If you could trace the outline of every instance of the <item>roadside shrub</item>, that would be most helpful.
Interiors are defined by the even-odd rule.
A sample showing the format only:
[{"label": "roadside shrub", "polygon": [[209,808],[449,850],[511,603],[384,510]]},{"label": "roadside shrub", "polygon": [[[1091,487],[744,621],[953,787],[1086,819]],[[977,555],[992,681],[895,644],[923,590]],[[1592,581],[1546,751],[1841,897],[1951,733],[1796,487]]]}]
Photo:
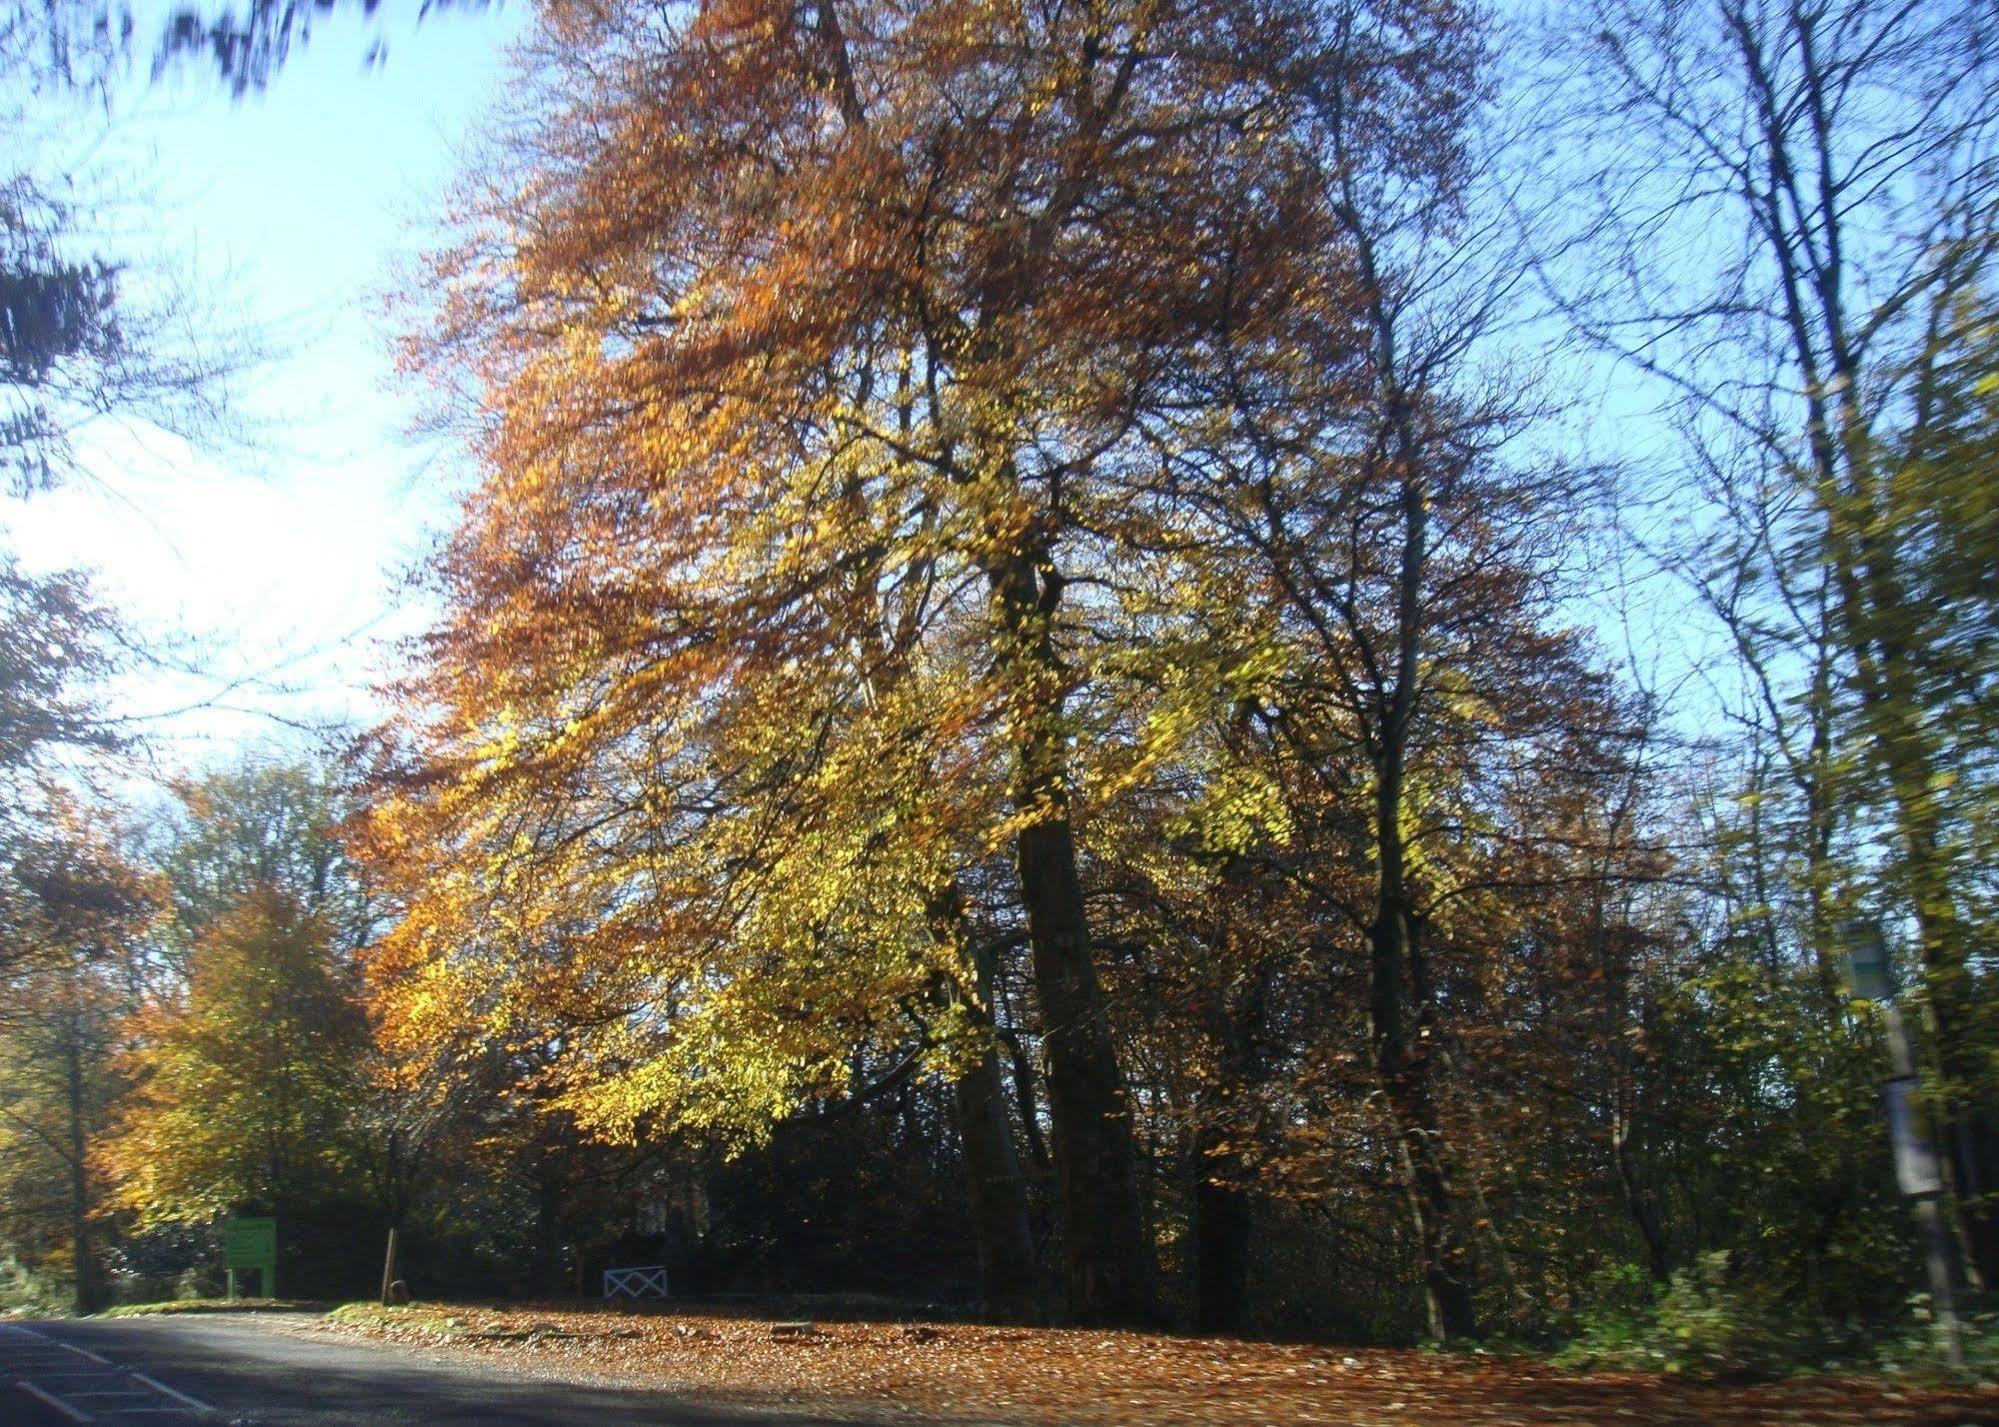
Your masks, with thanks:
[{"label": "roadside shrub", "polygon": [[[1908,1312],[1899,1332],[1883,1335],[1875,1354],[1875,1364],[1886,1373],[1905,1373],[1924,1378],[1945,1376],[1950,1369],[1938,1339],[1929,1294],[1915,1294],[1908,1301]],[[1989,1300],[1983,1304],[1973,1303],[1961,1311],[1961,1340],[1967,1372],[1982,1379],[1999,1381],[1999,1301]]]},{"label": "roadside shrub", "polygon": [[50,1275],[22,1262],[11,1250],[0,1249],[0,1315],[55,1316],[68,1312],[68,1286]]},{"label": "roadside shrub", "polygon": [[1601,1305],[1584,1316],[1579,1334],[1556,1358],[1565,1366],[1661,1371],[1704,1378],[1746,1378],[1771,1376],[1843,1355],[1838,1336],[1825,1326],[1803,1318],[1732,1275],[1727,1252],[1713,1252],[1676,1273],[1651,1302],[1633,1301],[1628,1281],[1614,1282]]}]

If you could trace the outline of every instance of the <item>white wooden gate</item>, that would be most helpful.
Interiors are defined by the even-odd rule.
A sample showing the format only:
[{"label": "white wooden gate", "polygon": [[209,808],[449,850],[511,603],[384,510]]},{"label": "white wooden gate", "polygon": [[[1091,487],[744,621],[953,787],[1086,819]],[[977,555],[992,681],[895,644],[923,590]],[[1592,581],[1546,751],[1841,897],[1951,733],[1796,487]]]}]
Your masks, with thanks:
[{"label": "white wooden gate", "polygon": [[667,1269],[663,1266],[636,1266],[606,1270],[603,1275],[603,1298],[608,1301],[622,1295],[635,1299],[650,1297],[664,1299],[668,1297]]}]

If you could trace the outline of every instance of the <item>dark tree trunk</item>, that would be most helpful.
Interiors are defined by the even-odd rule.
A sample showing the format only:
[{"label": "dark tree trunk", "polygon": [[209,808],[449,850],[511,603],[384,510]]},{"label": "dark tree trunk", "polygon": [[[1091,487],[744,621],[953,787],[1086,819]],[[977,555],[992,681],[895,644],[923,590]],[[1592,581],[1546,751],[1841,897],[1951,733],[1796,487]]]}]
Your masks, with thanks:
[{"label": "dark tree trunk", "polygon": [[1621,1125],[1613,1133],[1612,1152],[1627,1210],[1646,1247],[1648,1269],[1655,1282],[1666,1283],[1670,1274],[1670,1264],[1656,1193],[1642,1183],[1626,1142],[1627,1134]]},{"label": "dark tree trunk", "polygon": [[1005,1100],[998,1059],[990,1048],[954,1087],[954,1101],[964,1156],[970,1209],[979,1260],[982,1310],[987,1317],[1006,1322],[1031,1322],[1039,1319],[1034,1245],[1028,1218],[1028,1207]]},{"label": "dark tree trunk", "polygon": [[1979,1108],[1957,1107],[1949,1128],[1950,1167],[1958,1197],[1968,1260],[1979,1290],[1989,1292],[1999,1285],[1999,1138],[1995,1138],[1990,1119]]},{"label": "dark tree trunk", "polygon": [[1002,1031],[1001,1035],[1007,1050],[1016,1103],[1031,1162],[1037,1171],[1047,1171],[1052,1163],[1040,1122],[1035,1072],[1031,1059],[1019,1034],[1013,1031]]},{"label": "dark tree trunk", "polygon": [[1084,1323],[1150,1323],[1156,1316],[1150,1260],[1144,1237],[1129,1096],[1106,1024],[1104,1002],[1091,954],[1071,829],[1065,820],[1029,826],[1020,833],[1017,848],[1019,873],[1028,912],[1037,982],[1045,1018],[1044,1041],[1070,1316]]},{"label": "dark tree trunk", "polygon": [[1247,966],[1248,970],[1211,1004],[1210,1030],[1217,1047],[1220,1096],[1206,1097],[1193,1137],[1193,1230],[1195,1242],[1195,1324],[1202,1333],[1236,1334],[1244,1329],[1253,1227],[1252,1174],[1239,1144],[1256,1131],[1255,1088],[1265,1073],[1262,1045],[1276,965],[1270,958],[1257,956],[1254,938],[1238,936],[1238,926],[1257,926],[1256,888],[1243,868],[1236,869],[1226,885],[1225,909],[1216,933],[1226,966]]},{"label": "dark tree trunk", "polygon": [[931,894],[929,915],[932,934],[951,951],[975,984],[967,987],[954,978],[940,981],[940,996],[962,1006],[978,1040],[978,1060],[952,1084],[952,1104],[958,1125],[958,1141],[966,1159],[966,1202],[972,1216],[972,1236],[980,1254],[980,1305],[986,1316],[1013,1324],[1039,1321],[1039,1279],[1033,1253],[1033,1233],[1027,1224],[1027,1187],[1019,1172],[1019,1155],[1013,1151],[1013,1124],[1005,1106],[1005,1085],[1000,1072],[1000,1037],[994,1026],[994,948],[973,948],[962,892],[955,880]]},{"label": "dark tree trunk", "polygon": [[1387,911],[1372,930],[1376,1068],[1383,1086],[1398,1157],[1408,1185],[1413,1224],[1419,1242],[1429,1331],[1439,1342],[1477,1336],[1465,1246],[1458,1238],[1456,1195],[1442,1143],[1442,1131],[1430,1084],[1431,1058],[1411,1033],[1403,1008],[1400,967],[1407,962],[1409,931],[1405,910]]},{"label": "dark tree trunk", "polygon": [[1422,1266],[1429,1331],[1438,1342],[1477,1336],[1466,1247],[1458,1238],[1456,1197],[1433,1092],[1430,1035],[1433,1003],[1417,939],[1416,919],[1405,881],[1405,851],[1401,830],[1402,780],[1399,750],[1393,749],[1378,771],[1377,806],[1378,904],[1371,928],[1371,1028],[1376,1067],[1383,1089],[1398,1157],[1407,1184]]},{"label": "dark tree trunk", "polygon": [[1244,1328],[1253,1215],[1251,1201],[1243,1187],[1240,1157],[1222,1148],[1218,1134],[1204,1130],[1195,1154],[1194,1216],[1196,1297],[1195,1326],[1202,1333],[1231,1335]]},{"label": "dark tree trunk", "polygon": [[1007,1322],[1039,1321],[1038,1278],[1025,1186],[1015,1146],[998,1053],[998,1038],[993,1023],[994,951],[970,946],[959,889],[953,884],[933,898],[930,911],[935,936],[955,945],[976,983],[970,996],[951,988],[981,1040],[976,1061],[953,1085],[954,1107],[967,1180],[968,1204],[980,1269],[981,1308],[986,1317]]},{"label": "dark tree trunk", "polygon": [[558,1176],[547,1163],[548,1154],[544,1151],[537,1169],[537,1198],[535,1264],[537,1288],[548,1299],[560,1299],[564,1289],[561,1256],[561,1186]]},{"label": "dark tree trunk", "polygon": [[1093,955],[1069,805],[1066,733],[1061,729],[1066,677],[1049,629],[1060,595],[1060,577],[1046,559],[1016,555],[996,562],[989,573],[1000,642],[1000,666],[1010,681],[1015,768],[1011,802],[1028,821],[1016,836],[1015,855],[1041,1009],[1069,1314],[1075,1321],[1094,1324],[1148,1324],[1158,1317],[1151,1262],[1139,1189],[1129,1092],[1117,1059]]},{"label": "dark tree trunk", "polygon": [[[1375,704],[1375,807],[1376,898],[1370,930],[1370,1030],[1378,1075],[1406,1183],[1421,1257],[1429,1331],[1438,1342],[1477,1336],[1467,1255],[1457,1233],[1457,1202],[1432,1085],[1436,1004],[1419,939],[1419,920],[1409,880],[1404,826],[1407,758],[1414,743],[1424,643],[1430,500],[1425,468],[1428,455],[1416,429],[1413,401],[1402,385],[1394,318],[1377,296],[1372,305],[1380,396],[1399,471],[1402,544],[1397,582],[1392,675]],[[1361,233],[1358,248],[1371,282],[1375,273],[1372,239]]]}]

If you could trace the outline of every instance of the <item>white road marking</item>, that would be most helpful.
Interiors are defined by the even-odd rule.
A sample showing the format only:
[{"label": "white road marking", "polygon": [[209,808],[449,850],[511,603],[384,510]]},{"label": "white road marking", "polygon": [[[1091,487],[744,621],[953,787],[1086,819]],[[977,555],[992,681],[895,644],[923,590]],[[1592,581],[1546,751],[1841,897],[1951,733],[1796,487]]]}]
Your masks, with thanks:
[{"label": "white road marking", "polygon": [[[171,1400],[131,1406],[98,1406],[99,1413],[115,1416],[141,1415],[206,1417],[218,1413],[215,1407],[135,1370],[128,1369],[92,1351],[24,1327],[0,1323],[0,1341],[18,1349],[6,1355],[7,1363],[33,1371],[39,1382],[17,1377],[13,1384],[76,1423],[92,1423],[99,1420],[72,1400],[131,1399],[154,1396]],[[38,1383],[97,1384],[125,1378],[143,1385],[147,1392],[111,1387],[61,1386],[68,1399]],[[61,1363],[73,1363],[76,1356],[98,1365],[96,1369],[56,1366]],[[55,1352],[59,1347],[75,1357],[65,1358]]]},{"label": "white road marking", "polygon": [[40,1388],[33,1382],[23,1379],[16,1379],[15,1386],[75,1422],[87,1424],[96,1420],[91,1414],[73,1406],[61,1398]]},{"label": "white road marking", "polygon": [[129,1376],[162,1394],[179,1402],[198,1413],[212,1413],[218,1411],[215,1407],[166,1385],[142,1373],[135,1371],[128,1371]]}]

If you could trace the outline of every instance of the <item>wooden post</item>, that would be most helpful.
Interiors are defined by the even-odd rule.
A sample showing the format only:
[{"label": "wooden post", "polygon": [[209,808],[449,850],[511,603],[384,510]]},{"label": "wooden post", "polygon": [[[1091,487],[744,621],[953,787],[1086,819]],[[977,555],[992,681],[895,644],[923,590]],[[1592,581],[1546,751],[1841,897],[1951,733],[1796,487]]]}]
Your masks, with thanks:
[{"label": "wooden post", "polygon": [[237,1300],[238,1293],[236,1273],[235,1268],[227,1268],[225,1272],[226,1276],[226,1301],[233,1302]]},{"label": "wooden post", "polygon": [[391,1227],[388,1232],[386,1251],[381,1286],[381,1294],[380,1301],[383,1306],[389,1306],[391,1301],[391,1287],[395,1279],[398,1232],[395,1227]]}]

